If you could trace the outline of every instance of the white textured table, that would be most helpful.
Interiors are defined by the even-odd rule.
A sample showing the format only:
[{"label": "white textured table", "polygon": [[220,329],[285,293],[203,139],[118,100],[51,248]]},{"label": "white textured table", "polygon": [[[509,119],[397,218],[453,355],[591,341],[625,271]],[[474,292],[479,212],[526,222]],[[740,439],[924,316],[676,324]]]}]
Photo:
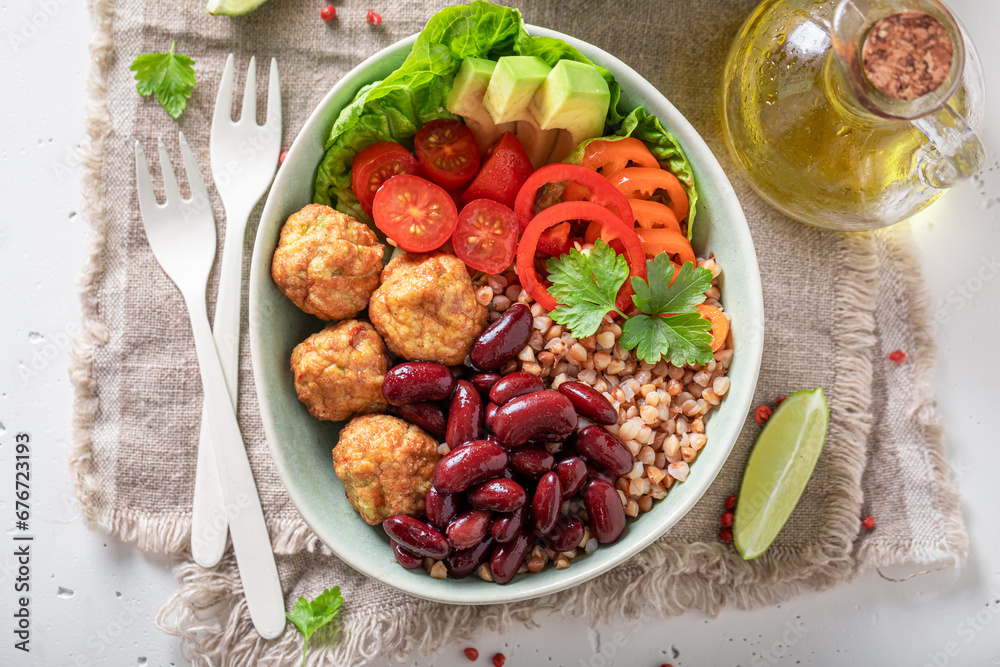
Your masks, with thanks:
[{"label": "white textured table", "polygon": [[[65,369],[79,311],[74,281],[87,252],[89,229],[76,213],[79,197],[76,147],[83,137],[82,116],[90,19],[82,3],[59,0],[0,2],[0,78],[4,106],[0,116],[0,173],[2,177],[0,341],[0,524],[5,532],[0,557],[0,665],[185,665],[177,640],[158,631],[151,620],[176,586],[167,563],[88,530],[79,520],[66,463],[71,431],[71,390]],[[503,637],[484,632],[474,641],[484,665],[496,650],[508,655],[508,666],[699,665],[1000,665],[1000,532],[997,527],[1000,450],[997,433],[1000,363],[1000,184],[1000,5],[996,0],[951,0],[952,7],[970,30],[986,65],[990,104],[985,139],[991,157],[980,178],[956,189],[914,222],[939,326],[938,398],[949,436],[950,457],[960,485],[972,543],[971,559],[960,571],[941,571],[895,585],[871,573],[848,585],[751,612],[728,610],[715,619],[693,614],[667,620],[589,628],[580,621],[548,616],[537,630],[516,628]],[[17,569],[12,547],[14,434],[28,431],[32,440],[31,654],[15,651],[13,634]],[[412,665],[467,665],[459,646],[449,646],[436,656],[412,656]]]}]

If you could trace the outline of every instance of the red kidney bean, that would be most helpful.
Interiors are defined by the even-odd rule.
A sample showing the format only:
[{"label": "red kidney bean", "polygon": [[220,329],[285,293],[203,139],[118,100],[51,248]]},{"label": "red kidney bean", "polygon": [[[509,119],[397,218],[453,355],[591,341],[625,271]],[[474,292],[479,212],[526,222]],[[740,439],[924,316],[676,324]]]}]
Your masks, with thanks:
[{"label": "red kidney bean", "polygon": [[626,523],[626,517],[623,506],[617,491],[611,484],[602,480],[591,480],[584,488],[583,494],[592,533],[599,543],[605,544],[617,541],[624,530]]},{"label": "red kidney bean", "polygon": [[511,581],[527,558],[534,543],[534,537],[528,530],[521,530],[511,541],[497,545],[494,549],[490,558],[489,565],[490,574],[496,583],[505,584]]},{"label": "red kidney bean", "polygon": [[450,397],[456,386],[456,381],[449,368],[441,364],[430,362],[407,362],[394,367],[385,375],[382,385],[382,393],[387,402],[395,406],[418,402],[444,400]]},{"label": "red kidney bean", "polygon": [[390,540],[391,549],[398,563],[407,569],[415,569],[421,567],[423,562],[423,558],[401,546],[394,540]]},{"label": "red kidney bean", "polygon": [[485,412],[485,424],[487,429],[491,429],[493,420],[495,416],[496,411],[498,407],[495,403],[490,402],[486,405]]},{"label": "red kidney bean", "polygon": [[604,481],[614,486],[615,478],[601,468],[587,461],[586,468],[587,466],[588,479],[592,480],[596,479]]},{"label": "red kidney bean", "polygon": [[498,405],[502,406],[518,396],[543,390],[545,388],[543,382],[536,376],[526,372],[519,371],[506,375],[491,388],[489,395],[490,400]]},{"label": "red kidney bean", "polygon": [[445,536],[428,524],[413,517],[405,515],[398,514],[391,516],[384,520],[382,526],[386,533],[403,547],[412,552],[419,555],[437,559],[443,558],[449,554],[451,549]]},{"label": "red kidney bean", "polygon": [[476,509],[489,510],[500,512],[512,512],[524,506],[527,500],[527,494],[524,488],[514,480],[503,478],[497,478],[482,483],[469,490],[467,494],[467,499],[470,505]]},{"label": "red kidney bean", "polygon": [[498,444],[488,441],[474,441],[468,445],[455,450],[441,458],[434,470],[432,478],[433,486],[441,493],[454,493],[466,490],[472,485],[499,475],[505,471],[509,456]]},{"label": "red kidney bean", "polygon": [[477,369],[493,372],[515,358],[527,343],[532,332],[533,318],[529,307],[519,303],[509,307],[498,320],[477,337],[470,351],[470,359]]},{"label": "red kidney bean", "polygon": [[483,422],[483,406],[481,396],[471,383],[464,380],[460,380],[450,403],[447,426],[446,442],[451,449],[455,449],[468,442],[478,439]]},{"label": "red kidney bean", "polygon": [[583,486],[586,480],[588,472],[586,464],[584,460],[577,456],[572,456],[564,459],[555,466],[555,471],[559,478],[564,500],[571,498],[577,494]]},{"label": "red kidney bean", "polygon": [[617,476],[623,475],[633,470],[634,462],[630,450],[617,438],[602,427],[597,425],[592,425],[578,431],[575,448],[578,453],[594,464]]},{"label": "red kidney bean", "polygon": [[449,524],[446,530],[446,535],[453,548],[460,550],[470,548],[483,541],[489,532],[491,524],[492,516],[491,512],[480,510],[470,510],[455,517]]},{"label": "red kidney bean", "polygon": [[547,536],[552,548],[557,551],[569,551],[578,546],[584,535],[584,526],[582,522],[575,518],[563,516],[559,518],[554,527]]},{"label": "red kidney bean", "polygon": [[554,455],[544,449],[530,449],[525,447],[512,451],[509,455],[509,466],[517,472],[527,476],[536,478],[541,476],[552,469],[555,464],[555,459]]},{"label": "red kidney bean", "polygon": [[449,577],[456,579],[461,579],[476,571],[480,566],[488,560],[495,545],[490,538],[468,549],[453,551],[444,561]]},{"label": "red kidney bean", "polygon": [[545,390],[518,397],[498,409],[493,421],[493,431],[500,443],[509,448],[517,447],[532,439],[538,438],[554,440],[563,439],[573,433],[577,423],[577,415],[572,405],[566,397],[557,391]]},{"label": "red kidney bean", "polygon": [[430,402],[419,402],[398,406],[397,410],[400,417],[406,421],[419,427],[438,438],[446,434],[447,418],[443,409],[438,404]]},{"label": "red kidney bean", "polygon": [[502,376],[500,374],[492,372],[486,373],[478,373],[471,376],[470,381],[480,393],[487,394],[495,383],[500,380]]},{"label": "red kidney bean", "polygon": [[525,525],[529,509],[525,506],[512,513],[503,514],[493,520],[491,527],[491,534],[494,540],[499,543],[506,543],[512,540],[521,532]]},{"label": "red kidney bean", "polygon": [[606,425],[616,424],[618,420],[618,414],[615,408],[605,396],[590,386],[581,382],[569,381],[560,384],[558,390],[569,398],[574,407],[580,415],[596,423]]},{"label": "red kidney bean", "polygon": [[536,535],[543,536],[550,532],[558,519],[562,501],[562,488],[557,473],[551,471],[544,474],[539,481],[534,494],[531,505],[531,528]]},{"label": "red kidney bean", "polygon": [[431,485],[425,496],[425,509],[429,524],[440,530],[444,530],[458,512],[460,505],[460,497],[455,494],[442,493]]}]

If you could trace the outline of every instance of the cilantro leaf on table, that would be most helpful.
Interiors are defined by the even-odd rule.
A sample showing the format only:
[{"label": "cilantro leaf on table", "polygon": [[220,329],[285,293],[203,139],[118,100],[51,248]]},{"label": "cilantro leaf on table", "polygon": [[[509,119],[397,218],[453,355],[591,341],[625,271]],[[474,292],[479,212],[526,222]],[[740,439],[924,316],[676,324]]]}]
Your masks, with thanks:
[{"label": "cilantro leaf on table", "polygon": [[576,337],[581,338],[593,335],[598,329],[605,315],[612,310],[617,312],[616,301],[618,291],[628,277],[629,271],[626,259],[619,255],[602,240],[598,240],[587,255],[576,249],[570,250],[569,254],[549,259],[546,264],[551,284],[549,292],[560,304],[549,314],[554,321],[569,327]]},{"label": "cilantro leaf on table", "polygon": [[652,260],[647,261],[647,280],[633,276],[631,283],[634,291],[633,302],[642,312],[650,315],[692,312],[694,308],[705,301],[705,292],[711,287],[712,273],[706,269],[699,269],[689,262],[684,263],[674,279],[674,267],[666,253],[661,253]]},{"label": "cilantro leaf on table", "polygon": [[185,55],[174,53],[175,41],[167,53],[151,53],[138,56],[131,64],[130,71],[135,72],[136,87],[140,95],[145,96],[155,94],[159,102],[171,117],[176,119],[184,110],[193,88],[196,84],[193,59]]},{"label": "cilantro leaf on table", "polygon": [[665,357],[672,364],[679,367],[689,363],[705,364],[712,360],[713,354],[711,346],[710,322],[697,312],[688,312],[666,316],[643,314],[631,316],[624,324],[620,343],[623,349],[635,349],[637,356],[648,363],[655,364]]},{"label": "cilantro leaf on table", "polygon": [[304,635],[303,658],[303,665],[305,665],[308,642],[311,636],[320,628],[330,623],[339,612],[343,602],[339,586],[324,590],[312,602],[301,596],[294,606],[291,613],[286,612],[286,616],[299,630]]}]

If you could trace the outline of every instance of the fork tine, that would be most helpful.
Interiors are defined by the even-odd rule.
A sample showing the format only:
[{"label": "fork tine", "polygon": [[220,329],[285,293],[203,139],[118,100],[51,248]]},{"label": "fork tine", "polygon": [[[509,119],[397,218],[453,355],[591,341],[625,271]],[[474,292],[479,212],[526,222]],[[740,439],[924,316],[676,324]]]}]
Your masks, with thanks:
[{"label": "fork tine", "polygon": [[212,122],[212,132],[214,133],[221,127],[227,125],[232,122],[232,101],[234,81],[234,58],[233,54],[229,54],[219,86]]},{"label": "fork tine", "polygon": [[251,56],[249,65],[245,85],[241,115],[239,122],[244,122],[256,125],[256,69],[255,56]]},{"label": "fork tine", "polygon": [[144,222],[149,218],[151,213],[158,205],[155,196],[146,156],[140,142],[136,140],[135,149],[137,192],[140,208],[140,212]]},{"label": "fork tine", "polygon": [[165,203],[177,202],[181,200],[179,187],[174,172],[172,163],[163,143],[162,138],[158,138],[158,147],[165,192],[166,196]]},{"label": "fork tine", "polygon": [[282,121],[281,110],[280,84],[277,63],[275,58],[271,59],[268,87],[267,116],[264,125],[280,129]]},{"label": "fork tine", "polygon": [[203,178],[184,135],[181,131],[179,134],[179,140],[186,176],[191,192],[193,202],[200,207],[204,206],[207,207],[209,202],[208,195]]}]

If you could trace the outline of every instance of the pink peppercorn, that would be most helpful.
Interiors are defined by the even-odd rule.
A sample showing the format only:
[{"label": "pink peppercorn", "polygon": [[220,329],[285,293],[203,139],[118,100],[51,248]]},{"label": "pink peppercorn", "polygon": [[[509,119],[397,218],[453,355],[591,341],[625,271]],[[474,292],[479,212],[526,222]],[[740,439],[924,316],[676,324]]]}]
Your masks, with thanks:
[{"label": "pink peppercorn", "polygon": [[770,418],[774,411],[768,405],[761,405],[754,411],[754,419],[756,423],[763,424]]}]

